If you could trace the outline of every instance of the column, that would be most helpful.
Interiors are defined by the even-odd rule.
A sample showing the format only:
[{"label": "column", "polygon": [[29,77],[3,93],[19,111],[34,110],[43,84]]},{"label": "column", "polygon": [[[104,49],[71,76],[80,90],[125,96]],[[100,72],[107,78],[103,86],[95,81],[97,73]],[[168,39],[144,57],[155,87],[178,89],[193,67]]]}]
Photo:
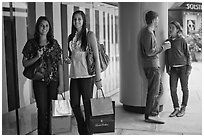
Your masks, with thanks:
[{"label": "column", "polygon": [[[144,113],[145,106],[146,102],[147,86],[147,80],[144,73],[142,66],[142,60],[141,56],[139,40],[140,36],[140,32],[143,27],[145,27],[145,13],[150,10],[156,11],[159,15],[159,19],[160,21],[156,33],[158,45],[161,46],[162,42],[167,38],[168,34],[168,3],[163,2],[159,3],[153,2],[154,3],[148,2],[133,2],[126,3],[122,2],[124,3],[119,3],[119,23],[120,31],[119,35],[120,41],[119,45],[120,61],[120,101],[123,105],[126,110],[134,111],[140,113]],[[164,67],[164,54],[160,54],[160,61],[162,72],[163,75]],[[166,74],[164,74],[163,79],[164,87],[166,87],[168,83],[166,81]]]}]

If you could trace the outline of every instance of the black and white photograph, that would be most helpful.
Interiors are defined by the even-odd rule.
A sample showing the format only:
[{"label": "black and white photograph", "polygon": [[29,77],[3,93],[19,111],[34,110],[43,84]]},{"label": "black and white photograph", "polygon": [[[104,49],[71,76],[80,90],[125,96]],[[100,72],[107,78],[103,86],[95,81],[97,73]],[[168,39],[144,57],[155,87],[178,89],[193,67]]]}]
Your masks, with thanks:
[{"label": "black and white photograph", "polygon": [[1,54],[2,87],[1,96],[2,111],[1,124],[1,135],[202,135],[202,74],[202,2],[198,0],[190,2],[182,1],[105,1],[70,1],[1,1],[1,8],[1,41],[2,45]]}]

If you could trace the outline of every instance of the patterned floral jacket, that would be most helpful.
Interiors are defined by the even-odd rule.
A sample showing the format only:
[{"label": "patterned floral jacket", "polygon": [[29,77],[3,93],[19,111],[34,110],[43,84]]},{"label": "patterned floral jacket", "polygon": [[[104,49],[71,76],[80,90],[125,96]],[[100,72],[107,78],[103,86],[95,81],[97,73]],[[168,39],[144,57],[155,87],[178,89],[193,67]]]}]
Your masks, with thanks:
[{"label": "patterned floral jacket", "polygon": [[36,39],[32,39],[28,40],[24,47],[22,52],[25,58],[29,59],[27,60],[31,59],[37,55],[37,51],[41,49],[42,50],[44,51],[42,57],[40,58],[42,61],[43,65],[42,65],[44,72],[43,71],[44,77],[44,78],[40,80],[43,81],[50,83],[48,82],[52,81],[58,81],[59,79],[59,74],[58,65],[61,64],[62,64],[61,53],[62,55],[62,50],[59,45],[57,41],[58,40],[54,40],[52,45],[49,41],[47,45],[41,46],[34,40]]}]

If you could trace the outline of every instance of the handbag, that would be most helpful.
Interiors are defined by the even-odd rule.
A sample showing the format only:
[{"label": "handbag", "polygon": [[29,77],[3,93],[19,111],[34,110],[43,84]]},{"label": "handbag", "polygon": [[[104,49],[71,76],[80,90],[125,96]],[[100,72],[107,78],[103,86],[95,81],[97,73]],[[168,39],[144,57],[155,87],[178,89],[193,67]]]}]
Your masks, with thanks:
[{"label": "handbag", "polygon": [[38,59],[35,63],[29,66],[24,68],[23,75],[27,78],[31,80],[39,80],[43,78],[44,76],[43,62],[42,59]]},{"label": "handbag", "polygon": [[61,100],[52,100],[52,116],[54,117],[63,116],[67,116],[72,115],[72,111],[70,103],[70,101],[65,99],[65,97],[61,94],[63,99]]},{"label": "handbag", "polygon": [[[98,52],[99,50],[98,54],[99,52],[99,59],[101,72],[105,71],[107,68],[109,64],[110,60],[109,56],[106,54],[105,47],[102,43],[101,45],[97,40]],[[88,47],[86,51],[87,53],[86,57],[88,72],[91,76],[92,75],[96,73],[95,62],[93,50],[88,42],[87,47]],[[90,32],[88,32],[87,37],[89,33]]]},{"label": "handbag", "polygon": [[[92,98],[90,99],[91,109],[91,115],[94,116],[104,115],[113,114],[112,100],[111,97],[105,97],[102,89],[98,90],[97,90],[96,94],[96,98]],[[101,91],[103,97],[99,98],[98,97],[98,92]]]}]

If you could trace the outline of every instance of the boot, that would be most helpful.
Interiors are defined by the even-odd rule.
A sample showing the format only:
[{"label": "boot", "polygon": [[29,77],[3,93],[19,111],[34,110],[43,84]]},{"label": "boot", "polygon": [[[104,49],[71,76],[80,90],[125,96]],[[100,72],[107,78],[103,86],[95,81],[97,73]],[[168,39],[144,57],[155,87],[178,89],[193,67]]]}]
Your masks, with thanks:
[{"label": "boot", "polygon": [[179,114],[178,112],[176,116],[179,117],[181,117],[185,115],[185,107],[181,107],[180,112],[179,110]]}]

